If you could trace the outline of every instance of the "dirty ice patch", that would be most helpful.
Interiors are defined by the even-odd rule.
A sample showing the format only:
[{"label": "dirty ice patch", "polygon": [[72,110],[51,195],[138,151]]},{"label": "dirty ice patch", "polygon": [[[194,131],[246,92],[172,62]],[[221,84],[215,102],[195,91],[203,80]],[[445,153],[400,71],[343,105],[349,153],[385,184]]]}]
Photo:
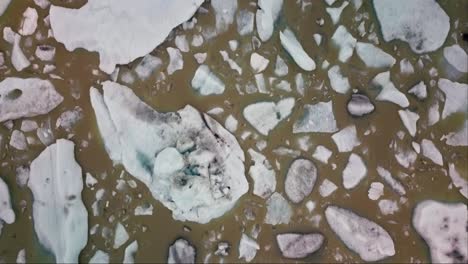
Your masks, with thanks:
[{"label": "dirty ice patch", "polygon": [[296,159],[290,166],[287,173],[285,181],[285,192],[288,198],[294,203],[299,203],[303,201],[306,197],[310,195],[315,184],[317,177],[317,169],[315,165],[312,161],[305,159]]},{"label": "dirty ice patch", "polygon": [[337,93],[344,94],[349,90],[351,89],[351,87],[347,77],[345,76],[338,65],[335,65],[328,70],[328,75],[332,89],[336,91]]},{"label": "dirty ice patch", "polygon": [[110,75],[117,64],[126,64],[149,53],[166,39],[171,30],[192,17],[204,0],[176,0],[172,1],[156,0],[144,0],[135,2],[122,0],[91,0],[79,9],[73,9],[52,5],[50,9],[50,22],[55,39],[64,44],[67,50],[72,51],[78,48],[83,48],[89,51],[99,52],[100,60],[99,68]]},{"label": "dirty ice patch", "polygon": [[294,123],[293,128],[293,133],[307,133],[311,132],[326,133],[333,133],[338,130],[333,110],[333,104],[331,100],[327,102],[319,102],[315,104],[308,104],[304,105],[303,113],[301,117]]},{"label": "dirty ice patch", "polygon": [[117,164],[122,164],[129,173],[144,183],[150,190],[154,198],[172,211],[174,219],[182,221],[192,221],[200,223],[206,223],[213,219],[221,216],[232,208],[240,197],[248,191],[248,183],[244,174],[244,154],[235,137],[209,116],[188,105],[176,112],[159,113],[142,101],[129,88],[107,80],[103,85],[103,96],[96,88],[91,88],[90,95],[93,108],[95,112],[99,130],[110,158]]},{"label": "dirty ice patch", "polygon": [[48,147],[31,163],[30,170],[30,175],[28,185],[32,192],[34,200],[33,207],[33,216],[34,228],[40,243],[54,254],[57,263],[77,263],[80,252],[84,248],[87,243],[88,235],[88,214],[81,198],[81,194],[83,187],[82,169],[75,159],[74,154],[74,143],[64,139],[60,139]]},{"label": "dirty ice patch", "polygon": [[251,104],[244,108],[243,113],[244,118],[261,134],[267,136],[271,130],[275,128],[281,121],[285,119],[290,115],[295,104],[295,99],[291,97],[292,98],[286,98],[281,100],[276,103],[274,102],[260,102]]},{"label": "dirty ice patch", "polygon": [[283,256],[287,258],[298,259],[303,258],[319,250],[325,240],[325,238],[322,234],[318,233],[303,234],[291,233],[283,233],[276,236],[276,240]]},{"label": "dirty ice patch", "polygon": [[353,54],[357,41],[348,31],[344,26],[340,25],[336,30],[331,39],[332,43],[338,48],[338,60],[344,63],[348,61],[349,59]]},{"label": "dirty ice patch", "polygon": [[346,166],[342,173],[343,181],[343,186],[347,189],[351,189],[357,186],[361,181],[367,174],[367,168],[364,162],[360,156],[356,154],[352,153],[349,158]]},{"label": "dirty ice patch", "polygon": [[271,225],[288,224],[291,218],[293,212],[291,207],[286,199],[279,193],[275,192],[270,197],[266,202],[267,208],[267,212],[265,218],[265,223]]},{"label": "dirty ice patch", "polygon": [[434,51],[441,47],[444,43],[450,29],[450,21],[449,17],[446,13],[435,0],[414,0],[410,1],[402,0],[376,0],[372,2],[379,22],[384,40],[387,42],[397,39],[407,42],[412,50],[419,54]]}]

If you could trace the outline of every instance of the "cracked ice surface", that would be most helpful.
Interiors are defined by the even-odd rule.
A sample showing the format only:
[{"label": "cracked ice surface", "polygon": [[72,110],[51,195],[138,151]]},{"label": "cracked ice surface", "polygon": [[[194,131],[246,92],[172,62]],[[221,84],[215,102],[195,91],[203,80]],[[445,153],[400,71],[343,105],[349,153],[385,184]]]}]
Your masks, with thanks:
[{"label": "cracked ice surface", "polygon": [[91,100],[96,116],[100,133],[109,156],[114,162],[123,164],[128,172],[143,182],[150,190],[154,198],[160,201],[173,212],[173,216],[176,220],[206,223],[213,219],[221,216],[232,208],[236,202],[248,189],[248,183],[244,174],[244,154],[236,139],[216,121],[207,115],[199,112],[189,105],[176,112],[160,113],[154,110],[143,102],[128,88],[113,82],[108,81],[103,83],[103,96],[95,88],[91,88]]}]

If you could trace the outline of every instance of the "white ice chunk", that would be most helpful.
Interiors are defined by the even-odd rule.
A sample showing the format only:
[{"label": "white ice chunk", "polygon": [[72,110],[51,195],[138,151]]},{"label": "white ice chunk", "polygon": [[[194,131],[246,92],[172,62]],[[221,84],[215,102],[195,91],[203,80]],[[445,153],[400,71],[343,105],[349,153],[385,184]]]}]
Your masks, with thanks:
[{"label": "white ice chunk", "polygon": [[75,124],[82,119],[84,115],[83,113],[83,109],[79,106],[75,106],[75,108],[71,110],[68,110],[62,113],[57,119],[56,124],[56,128],[62,127],[63,129],[68,130],[68,131],[72,129]]},{"label": "white ice chunk", "polygon": [[417,129],[417,121],[418,121],[420,117],[418,114],[411,111],[407,109],[403,110],[399,110],[398,113],[400,117],[401,120],[411,136],[413,137],[416,135]]},{"label": "white ice chunk", "polygon": [[116,226],[114,235],[114,239],[113,248],[116,249],[120,248],[120,247],[128,241],[129,237],[129,235],[124,226],[119,222]]},{"label": "white ice chunk", "polygon": [[410,61],[409,60],[405,58],[400,61],[400,71],[401,73],[406,75],[413,74],[414,72],[414,68]]},{"label": "white ice chunk", "polygon": [[283,77],[287,75],[289,70],[287,65],[283,59],[278,55],[277,56],[275,67],[275,74],[279,77]]},{"label": "white ice chunk", "polygon": [[144,57],[137,66],[136,65],[135,72],[140,79],[144,80],[150,77],[156,69],[157,70],[162,64],[162,60],[159,58],[149,54],[145,56]]},{"label": "white ice chunk", "polygon": [[427,88],[424,82],[425,81],[422,81],[420,82],[414,86],[409,90],[408,89],[408,93],[413,94],[420,100],[425,100],[423,99],[427,98]]},{"label": "white ice chunk", "polygon": [[339,152],[348,152],[352,151],[355,147],[360,145],[361,143],[358,137],[357,138],[357,133],[355,125],[350,125],[341,130],[333,135],[332,134],[332,138],[335,143],[337,147]]},{"label": "white ice chunk", "polygon": [[381,73],[377,74],[372,81],[373,85],[381,87],[381,91],[377,97],[376,96],[376,100],[381,101],[386,101],[394,103],[402,107],[409,107],[409,102],[406,96],[396,88],[390,79],[390,72],[388,71]]},{"label": "white ice chunk", "polygon": [[109,263],[109,257],[108,253],[104,252],[100,250],[97,250],[91,259],[90,258],[89,264],[105,264]]},{"label": "white ice chunk", "polygon": [[453,82],[449,80],[440,78],[438,82],[438,86],[445,94],[445,101],[444,108],[442,114],[442,120],[454,113],[459,112],[466,113],[468,106],[468,84],[463,83]]},{"label": "white ice chunk", "polygon": [[239,243],[239,259],[245,258],[243,259],[247,262],[248,262],[252,261],[255,257],[257,252],[260,248],[259,244],[253,239],[243,233],[241,237],[241,239]]},{"label": "white ice chunk", "polygon": [[8,7],[11,1],[12,0],[3,0],[1,1],[0,2],[0,16],[2,16]]},{"label": "white ice chunk", "polygon": [[18,32],[22,35],[25,36],[32,35],[36,30],[37,26],[38,14],[36,10],[36,9],[29,7],[23,12],[23,17],[21,22],[21,26]]},{"label": "white ice chunk", "polygon": [[182,238],[175,240],[175,242],[169,247],[168,258],[167,263],[171,264],[182,263],[186,263],[188,264],[195,263],[196,250],[195,249],[188,241]]},{"label": "white ice chunk", "polygon": [[331,100],[327,102],[319,102],[315,104],[308,104],[304,105],[304,112],[300,118],[294,123],[293,128],[293,133],[308,133],[312,132],[325,133],[333,133],[338,130],[335,118],[333,111],[333,104]]},{"label": "white ice chunk", "polygon": [[38,45],[36,48],[35,53],[36,57],[40,59],[42,61],[51,61],[53,60],[55,56],[56,48],[52,46],[48,45]]},{"label": "white ice chunk", "polygon": [[322,245],[325,240],[325,238],[322,234],[318,233],[305,234],[289,233],[285,233],[276,235],[276,240],[283,256],[287,258],[298,259],[303,258],[317,251]]},{"label": "white ice chunk", "polygon": [[333,35],[331,39],[332,43],[336,46],[337,46],[339,50],[338,55],[338,59],[343,63],[347,62],[352,55],[357,42],[357,41],[347,30],[344,26],[340,25],[336,30]]},{"label": "white ice chunk", "polygon": [[315,159],[325,164],[327,164],[330,157],[331,157],[332,153],[329,149],[321,145],[320,145],[318,146],[317,146],[312,156]]},{"label": "white ice chunk", "polygon": [[349,158],[348,162],[344,170],[342,175],[343,179],[343,184],[346,189],[351,189],[357,186],[360,182],[367,174],[367,168],[364,162],[360,156],[356,154],[352,153]]},{"label": "white ice chunk", "polygon": [[238,121],[237,120],[234,116],[230,114],[226,119],[225,124],[226,129],[232,133],[234,133],[237,129],[238,125]]},{"label": "white ice chunk", "polygon": [[135,239],[135,241],[128,245],[125,250],[123,263],[126,264],[131,264],[135,263],[135,260],[134,260],[136,252],[138,251],[138,243]]},{"label": "white ice chunk", "polygon": [[378,204],[380,211],[383,215],[389,215],[393,214],[399,210],[399,209],[398,205],[396,201],[385,199],[383,199],[379,201]]},{"label": "white ice chunk", "polygon": [[248,152],[254,164],[249,168],[249,176],[253,179],[254,183],[253,192],[256,195],[265,199],[271,195],[275,191],[276,187],[276,174],[270,163],[265,156],[257,152],[252,149],[249,149]]},{"label": "white ice chunk", "polygon": [[374,222],[358,215],[349,210],[331,205],[326,208],[325,213],[326,219],[331,228],[347,247],[355,252],[365,261],[377,261],[396,254],[393,240],[386,230]]},{"label": "white ice chunk", "polygon": [[422,155],[426,157],[438,165],[443,166],[443,156],[431,140],[425,139],[421,140],[421,145]]},{"label": "white ice chunk", "polygon": [[108,74],[112,73],[117,64],[126,64],[149,53],[164,41],[173,28],[191,18],[204,0],[176,0],[172,1],[158,0],[144,0],[136,2],[123,0],[90,0],[79,9],[66,8],[53,5],[50,8],[50,24],[56,40],[64,44],[67,50],[72,51],[78,48],[83,48],[89,51],[99,52],[100,60],[99,68]]},{"label": "white ice chunk", "polygon": [[450,162],[449,167],[449,175],[451,179],[454,186],[459,189],[459,191],[464,197],[468,199],[468,181],[463,178],[456,169],[454,164]]},{"label": "white ice chunk", "polygon": [[292,31],[288,27],[284,31],[280,32],[280,38],[281,44],[290,55],[300,68],[306,71],[313,71],[316,67],[314,60],[307,54],[301,45]]},{"label": "white ice chunk", "polygon": [[196,90],[202,95],[206,96],[207,95],[213,95],[220,94],[224,93],[225,87],[224,83],[210,70],[208,66],[204,65],[200,65],[197,69],[193,78],[191,82],[192,87]]},{"label": "white ice chunk", "polygon": [[372,2],[378,19],[384,40],[387,42],[397,39],[407,42],[412,50],[416,53],[424,53],[434,51],[441,47],[444,43],[450,29],[450,21],[449,17],[446,13],[435,0],[414,0],[410,1],[402,0],[377,0]]},{"label": "white ice chunk", "polygon": [[295,104],[295,98],[286,98],[276,102],[260,102],[251,104],[244,108],[243,113],[244,117],[257,131],[263,135],[268,135],[270,131],[276,127],[279,123],[290,115]]},{"label": "white ice chunk", "polygon": [[322,197],[327,197],[329,196],[338,189],[337,185],[331,181],[327,179],[325,179],[322,183],[319,188],[319,192]]},{"label": "white ice chunk", "polygon": [[372,44],[368,43],[358,42],[356,45],[356,50],[357,54],[367,67],[378,68],[389,68],[393,66],[396,62],[395,58]]},{"label": "white ice chunk", "polygon": [[254,73],[259,73],[265,70],[269,63],[269,60],[255,52],[251,54],[250,61],[251,68],[253,69]]},{"label": "white ice chunk", "polygon": [[328,75],[332,89],[336,91],[337,93],[344,94],[349,90],[351,89],[348,79],[346,76],[344,76],[339,66],[335,65],[328,70]]},{"label": "white ice chunk", "polygon": [[182,55],[179,49],[169,47],[165,50],[167,50],[169,57],[169,64],[167,67],[167,71],[169,75],[172,75],[175,71],[183,69],[183,66],[184,64]]},{"label": "white ice chunk", "polygon": [[285,192],[288,198],[294,203],[299,203],[303,201],[305,197],[309,196],[313,188],[317,178],[317,169],[315,165],[312,161],[305,159],[296,159],[290,166],[287,173],[285,181]]},{"label": "white ice chunk", "polygon": [[[16,219],[15,213],[12,208],[9,189],[7,185],[1,177],[0,180],[0,226],[2,225],[1,221],[5,222],[7,224],[11,224],[15,222],[15,217]],[[1,227],[0,228],[0,235],[1,233]]]},{"label": "white ice chunk", "polygon": [[419,234],[429,246],[432,263],[468,263],[468,234],[465,229],[468,223],[467,205],[463,203],[455,203],[449,204],[431,200],[427,200],[420,203],[415,207],[412,222],[414,227]]},{"label": "white ice chunk", "polygon": [[258,34],[260,38],[263,42],[267,41],[272,36],[274,29],[274,24],[282,8],[283,0],[259,0],[257,4],[259,8],[256,13],[256,26]]},{"label": "white ice chunk", "polygon": [[242,73],[242,69],[235,61],[231,59],[226,51],[222,50],[220,51],[219,51],[224,61],[228,63],[229,67],[233,70],[237,71],[240,76]]},{"label": "white ice chunk", "polygon": [[24,248],[22,249],[18,252],[16,260],[16,264],[26,264],[26,251]]},{"label": "white ice chunk", "polygon": [[467,73],[468,71],[468,56],[466,52],[457,44],[454,44],[454,45],[447,47],[444,48],[443,53],[444,57],[450,65],[451,65],[458,71],[463,73]]},{"label": "white ice chunk", "polygon": [[14,38],[14,40],[11,57],[11,61],[15,69],[19,72],[26,68],[30,66],[31,64],[27,58],[24,54],[20,46],[21,35],[16,34]]},{"label": "white ice chunk", "polygon": [[293,212],[291,207],[286,199],[279,193],[275,192],[270,197],[266,202],[267,206],[267,211],[264,222],[271,225],[288,224],[291,218]]},{"label": "white ice chunk", "polygon": [[382,167],[378,166],[377,169],[378,174],[397,194],[401,195],[401,196],[406,194],[406,191],[403,185],[397,180],[392,176],[390,172]]},{"label": "white ice chunk", "polygon": [[28,186],[31,190],[34,198],[33,209],[33,218],[36,234],[42,246],[53,253],[57,263],[77,263],[80,252],[84,248],[87,243],[88,235],[88,214],[84,205],[81,199],[81,194],[83,187],[83,180],[81,166],[75,161],[74,152],[74,143],[64,139],[58,139],[56,143],[49,146],[35,159],[32,162],[30,168],[30,175]]},{"label": "white ice chunk", "polygon": [[9,145],[10,143],[10,146],[18,150],[26,150],[28,146],[27,143],[24,133],[18,130],[14,130],[11,135]]},{"label": "white ice chunk", "polygon": [[326,12],[329,14],[333,24],[336,25],[339,21],[343,10],[348,6],[349,2],[345,1],[343,1],[340,7],[334,7],[336,8],[328,7],[326,8]]},{"label": "white ice chunk", "polygon": [[319,45],[320,47],[320,45],[322,42],[322,38],[323,38],[321,34],[316,33],[316,34],[313,35],[315,41],[318,47]]},{"label": "white ice chunk", "polygon": [[370,187],[368,191],[368,195],[369,199],[374,200],[378,200],[384,193],[384,186],[382,183],[378,182],[372,182]]},{"label": "white ice chunk", "polygon": [[186,35],[177,35],[174,41],[176,46],[180,51],[184,52],[188,52],[189,50],[189,43],[188,43]]},{"label": "white ice chunk", "polygon": [[31,117],[48,113],[63,101],[63,97],[56,91],[52,83],[49,81],[36,78],[23,79],[14,77],[9,77],[0,82],[0,122],[8,120],[12,120],[24,117]]},{"label": "white ice chunk", "polygon": [[255,14],[247,10],[240,10],[237,15],[236,18],[237,30],[239,34],[239,35],[243,36],[249,34],[253,32],[254,24],[254,20]]},{"label": "white ice chunk", "polygon": [[[219,217],[232,208],[238,199],[248,191],[248,183],[244,174],[244,154],[235,137],[209,116],[201,113],[189,105],[176,112],[159,113],[140,100],[129,88],[110,81],[102,82],[104,92],[102,96],[95,88],[91,89],[91,102],[95,112],[100,133],[107,151],[114,162],[122,164],[130,174],[137,178],[148,187],[154,197],[173,212],[174,219],[182,221],[188,220],[200,223],[208,223],[211,219]],[[180,165],[175,166],[170,170],[160,170],[160,165],[154,166],[160,153],[166,149],[175,148],[183,157],[185,167],[174,172]]]},{"label": "white ice chunk", "polygon": [[218,33],[225,32],[228,28],[233,22],[234,20],[234,16],[236,12],[238,4],[237,1],[227,0],[212,0],[211,3],[212,7],[215,12],[216,24],[216,28]]}]

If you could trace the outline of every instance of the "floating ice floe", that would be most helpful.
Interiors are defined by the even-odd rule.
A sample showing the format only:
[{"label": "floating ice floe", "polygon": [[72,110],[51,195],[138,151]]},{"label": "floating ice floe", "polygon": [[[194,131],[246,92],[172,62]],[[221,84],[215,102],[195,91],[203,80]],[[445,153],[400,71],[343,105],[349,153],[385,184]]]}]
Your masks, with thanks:
[{"label": "floating ice floe", "polygon": [[357,186],[360,182],[367,174],[367,168],[361,157],[359,155],[352,153],[349,158],[348,162],[344,170],[342,175],[343,179],[343,186],[347,189],[351,189]]},{"label": "floating ice floe", "polygon": [[169,57],[169,64],[167,67],[168,76],[169,75],[171,75],[176,71],[183,69],[183,66],[184,64],[182,55],[179,49],[169,47],[165,50],[167,50]]},{"label": "floating ice floe", "polygon": [[358,42],[356,45],[356,50],[357,54],[367,67],[378,68],[389,68],[393,66],[396,62],[395,58],[372,44],[368,43]]},{"label": "floating ice floe", "polygon": [[422,155],[426,157],[438,165],[443,166],[443,156],[431,140],[426,139],[422,139],[421,144]]},{"label": "floating ice floe", "polygon": [[18,31],[20,35],[27,36],[32,35],[36,30],[37,26],[38,14],[36,10],[36,9],[29,7],[24,11],[19,31]]},{"label": "floating ice floe", "polygon": [[27,145],[25,134],[18,130],[14,130],[11,135],[10,137],[10,141],[9,143],[12,148],[19,150],[26,150],[28,146]]},{"label": "floating ice floe", "polygon": [[277,55],[275,67],[275,71],[274,69],[275,74],[279,77],[283,77],[287,75],[289,70],[287,65],[283,59],[278,55]]},{"label": "floating ice floe", "polygon": [[382,167],[378,166],[377,169],[378,174],[394,191],[398,194],[402,196],[406,194],[406,191],[403,185],[396,179],[392,176],[390,172]]},{"label": "floating ice floe", "polygon": [[229,67],[233,70],[237,71],[237,72],[240,76],[242,73],[242,69],[234,60],[230,58],[227,52],[223,50],[222,50],[220,51],[219,51],[224,61],[228,63]]},{"label": "floating ice floe", "polygon": [[21,36],[18,34],[14,33],[14,39],[13,46],[11,54],[11,61],[14,68],[19,72],[28,67],[32,64],[30,62],[23,52],[20,46]]},{"label": "floating ice floe", "polygon": [[156,69],[157,70],[162,64],[162,60],[159,58],[149,54],[145,56],[144,56],[142,60],[140,62],[135,68],[135,70],[134,70],[136,74],[140,79],[144,80],[150,77]]},{"label": "floating ice floe", "polygon": [[249,168],[249,176],[253,179],[254,183],[253,192],[256,195],[265,199],[269,197],[276,189],[276,174],[270,163],[265,156],[257,152],[252,149],[249,149],[248,152],[254,164]]},{"label": "floating ice floe", "polygon": [[376,261],[381,260],[387,257],[395,255],[395,249],[393,240],[386,230],[374,222],[358,215],[349,210],[331,205],[326,208],[325,213],[326,219],[331,228],[335,233],[343,242],[349,248],[355,252],[365,261]]},{"label": "floating ice floe", "polygon": [[453,184],[459,191],[464,197],[468,199],[468,180],[465,180],[459,173],[456,169],[454,164],[450,162],[449,167],[449,176],[451,179]]},{"label": "floating ice floe", "polygon": [[202,95],[213,95],[220,94],[224,93],[225,87],[224,83],[211,71],[207,65],[201,64],[197,69],[193,78],[191,82],[192,88],[198,91]]},{"label": "floating ice floe", "polygon": [[253,69],[254,73],[259,73],[266,69],[269,63],[269,60],[255,52],[251,54],[250,61],[251,68]]},{"label": "floating ice floe", "polygon": [[277,103],[273,102],[260,102],[248,105],[244,108],[243,113],[244,118],[261,134],[267,136],[271,130],[275,128],[279,123],[290,115],[295,104],[295,99],[291,97],[280,100]]},{"label": "floating ice floe", "polygon": [[413,74],[414,72],[414,68],[410,61],[409,60],[405,58],[400,61],[400,72],[405,75]]},{"label": "floating ice floe", "polygon": [[408,93],[415,95],[419,100],[423,100],[427,98],[427,88],[424,82],[422,81],[420,82],[414,86],[409,90],[408,89]]},{"label": "floating ice floe", "polygon": [[185,263],[189,264],[191,263],[195,263],[196,253],[196,251],[194,247],[186,240],[182,238],[175,240],[175,242],[169,247],[168,258],[167,263],[174,264]]},{"label": "floating ice floe", "polygon": [[129,235],[124,226],[119,222],[116,226],[114,235],[114,239],[113,248],[116,249],[120,248],[122,245],[126,243],[129,238]]},{"label": "floating ice floe", "polygon": [[51,61],[53,60],[55,56],[56,48],[52,46],[48,45],[38,45],[36,48],[35,53],[36,57],[40,59],[42,61]]},{"label": "floating ice floe", "polygon": [[135,240],[126,247],[124,254],[124,258],[123,263],[126,264],[131,264],[135,263],[135,260],[134,260],[136,252],[138,251],[138,242]]},{"label": "floating ice floe", "polygon": [[339,22],[341,14],[342,14],[343,10],[347,7],[349,3],[347,1],[343,1],[340,7],[334,7],[336,8],[328,7],[327,6],[326,11],[329,15],[331,19],[333,24],[335,25]]},{"label": "floating ice floe", "polygon": [[380,211],[383,215],[389,215],[393,214],[399,210],[399,208],[397,202],[391,200],[385,199],[383,199],[379,201],[378,204]]},{"label": "floating ice floe", "polygon": [[339,66],[335,65],[328,70],[328,75],[332,89],[341,94],[345,94],[347,91],[351,89],[348,79],[346,76],[344,76]]},{"label": "floating ice floe", "polygon": [[384,186],[382,183],[378,182],[372,182],[370,187],[368,191],[368,195],[369,199],[374,200],[374,201],[377,200],[383,195],[384,191]]},{"label": "floating ice floe", "polygon": [[9,77],[0,82],[0,122],[26,117],[33,117],[39,115],[46,114],[56,107],[63,101],[63,97],[56,91],[54,86],[50,81],[33,78],[24,79],[13,77]]},{"label": "floating ice floe", "polygon": [[54,254],[56,263],[77,263],[80,252],[84,248],[87,243],[88,235],[88,214],[81,198],[81,194],[83,187],[83,180],[81,166],[75,161],[74,152],[74,143],[64,139],[59,139],[53,144],[46,148],[37,158],[32,161],[30,168],[30,175],[28,185],[32,192],[34,200],[33,207],[33,219],[35,231],[40,243]]},{"label": "floating ice floe", "polygon": [[319,192],[322,197],[327,197],[337,190],[338,188],[336,184],[327,179],[325,179],[322,183],[319,188]]},{"label": "floating ice floe", "polygon": [[271,225],[288,224],[293,212],[291,207],[286,199],[279,193],[275,192],[270,197],[266,202],[267,206],[267,211],[264,222]]},{"label": "floating ice floe", "polygon": [[459,112],[466,113],[468,106],[468,85],[464,83],[453,82],[449,80],[440,78],[438,82],[438,86],[445,94],[445,102],[442,114],[442,120],[449,116],[455,113]]},{"label": "floating ice floe", "polygon": [[462,127],[458,130],[454,132],[451,132],[446,135],[444,135],[442,139],[446,139],[446,144],[450,146],[468,146],[468,120],[465,120],[465,121]]},{"label": "floating ice floe", "polygon": [[409,107],[409,102],[406,96],[396,88],[390,79],[390,72],[389,71],[377,74],[371,82],[375,85],[381,87],[381,91],[376,98],[376,100],[381,101],[386,101],[394,103],[402,107]]},{"label": "floating ice floe", "polygon": [[299,67],[306,71],[311,71],[315,70],[316,66],[314,61],[305,51],[301,45],[292,31],[288,27],[284,31],[280,32],[280,38],[281,44],[286,51],[288,52]]},{"label": "floating ice floe", "polygon": [[375,107],[374,105],[366,95],[357,93],[353,93],[355,94],[352,94],[350,99],[347,104],[347,109],[349,113],[353,116],[360,117],[371,113],[374,111]]},{"label": "floating ice floe", "polygon": [[117,64],[126,64],[149,53],[164,41],[173,28],[191,18],[204,0],[177,0],[168,2],[164,0],[146,0],[135,2],[131,2],[123,0],[90,0],[78,10],[51,5],[50,10],[50,24],[56,40],[64,44],[67,50],[72,51],[78,48],[83,48],[89,51],[99,52],[100,60],[99,68],[110,75]]},{"label": "floating ice floe", "polygon": [[216,23],[216,27],[217,33],[221,33],[226,31],[231,24],[233,23],[238,4],[237,1],[225,0],[212,0],[211,3],[212,7],[215,12]]},{"label": "floating ice floe", "polygon": [[24,248],[22,249],[18,252],[16,260],[16,264],[26,264],[26,251]]},{"label": "floating ice floe", "polygon": [[257,4],[259,8],[256,13],[256,26],[258,34],[260,38],[263,42],[267,41],[272,36],[274,29],[274,24],[282,8],[283,0],[259,0]]},{"label": "floating ice floe", "polygon": [[0,3],[0,16],[2,16],[8,7],[11,1],[12,0],[2,0]]},{"label": "floating ice floe", "polygon": [[313,158],[325,164],[327,164],[330,157],[331,157],[332,153],[329,149],[321,145],[318,145],[312,155]]},{"label": "floating ice floe", "polygon": [[399,110],[398,113],[400,117],[401,120],[411,136],[413,137],[416,135],[417,129],[417,121],[418,121],[420,117],[418,114],[411,111],[407,109],[403,110]]},{"label": "floating ice floe", "polygon": [[100,94],[97,89],[91,88],[90,95],[93,108],[95,112],[99,130],[110,158],[117,164],[123,164],[127,171],[146,185],[154,197],[173,212],[173,216],[176,220],[206,223],[230,210],[241,196],[248,191],[248,183],[244,174],[244,154],[235,137],[209,116],[201,113],[189,105],[176,112],[159,113],[140,100],[130,88],[106,80],[103,84],[104,95]]},{"label": "floating ice floe", "polygon": [[1,235],[1,231],[3,224],[2,222],[5,222],[7,224],[11,224],[15,222],[15,217],[16,219],[15,213],[12,208],[11,204],[9,188],[8,187],[2,178],[0,178],[0,237]]},{"label": "floating ice floe", "polygon": [[466,230],[468,223],[467,205],[463,203],[444,203],[432,200],[427,200],[420,203],[415,207],[412,220],[413,225],[416,230],[429,246],[430,250],[431,259],[433,263],[468,263],[468,234]]},{"label": "floating ice floe", "polygon": [[358,137],[357,138],[357,133],[355,125],[351,125],[346,127],[338,132],[332,135],[332,138],[335,143],[337,147],[339,152],[348,152],[352,151],[355,147],[360,145],[361,143]]},{"label": "floating ice floe", "polygon": [[323,235],[319,233],[304,234],[292,233],[285,233],[276,235],[276,240],[278,244],[280,250],[283,256],[287,258],[297,259],[304,258],[320,249],[325,239]]},{"label": "floating ice floe", "polygon": [[450,65],[454,67],[457,71],[464,73],[468,73],[468,56],[466,52],[457,44],[454,44],[454,45],[447,47],[444,48],[443,53],[444,57]]},{"label": "floating ice floe", "polygon": [[357,41],[347,30],[344,26],[340,25],[336,30],[331,39],[332,43],[336,46],[337,46],[339,50],[338,53],[338,60],[344,63],[348,61],[349,59],[353,54]]},{"label": "floating ice floe", "polygon": [[247,262],[248,262],[252,261],[255,257],[257,252],[260,248],[259,244],[253,239],[243,233],[241,239],[239,243],[239,259],[245,258],[243,259]]},{"label": "floating ice floe", "polygon": [[240,10],[237,15],[236,17],[237,31],[239,35],[244,36],[253,32],[254,24],[254,17],[255,17],[254,13],[247,10]]},{"label": "floating ice floe", "polygon": [[56,124],[56,128],[62,127],[63,129],[68,130],[68,131],[72,129],[74,125],[82,119],[84,115],[83,113],[83,109],[79,106],[75,106],[75,108],[71,110],[66,111],[60,114],[60,115],[57,119]]},{"label": "floating ice floe", "polygon": [[397,39],[407,42],[412,50],[417,53],[424,53],[434,51],[441,47],[444,43],[450,29],[450,19],[446,13],[435,0],[415,0],[411,1],[401,0],[377,0],[372,2],[378,19],[384,40],[388,42]]},{"label": "floating ice floe", "polygon": [[312,161],[305,159],[296,159],[290,166],[287,173],[285,181],[285,192],[288,198],[294,203],[299,203],[303,201],[305,197],[309,196],[313,188],[317,178],[317,169],[315,165]]},{"label": "floating ice floe", "polygon": [[105,264],[109,263],[109,257],[108,253],[105,252],[100,250],[97,250],[91,259],[90,258],[89,264]]},{"label": "floating ice floe", "polygon": [[326,133],[333,133],[338,130],[335,118],[333,111],[333,104],[331,100],[327,102],[319,102],[315,104],[308,104],[304,105],[304,112],[300,118],[294,123],[293,128],[293,133],[307,133],[311,132]]}]

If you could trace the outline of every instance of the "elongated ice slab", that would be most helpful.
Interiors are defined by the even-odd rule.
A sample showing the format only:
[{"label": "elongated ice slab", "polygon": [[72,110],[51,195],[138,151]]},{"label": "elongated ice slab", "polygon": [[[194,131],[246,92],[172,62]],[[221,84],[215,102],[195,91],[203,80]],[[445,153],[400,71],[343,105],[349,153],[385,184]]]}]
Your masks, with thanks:
[{"label": "elongated ice slab", "polygon": [[244,174],[244,154],[235,137],[209,116],[188,105],[176,112],[159,113],[140,100],[129,88],[107,80],[103,85],[104,94],[102,96],[97,89],[91,87],[91,102],[96,115],[99,130],[110,158],[116,163],[122,164],[130,174],[142,181],[150,190],[153,196],[173,212],[173,217],[177,220],[204,223],[221,216],[232,208],[236,202],[248,189],[248,183]]},{"label": "elongated ice slab", "polygon": [[167,263],[173,264],[180,263],[195,263],[196,251],[194,247],[186,240],[182,238],[176,240],[169,248],[168,258]]},{"label": "elongated ice slab", "polygon": [[0,122],[8,120],[12,120],[24,117],[31,117],[48,113],[63,101],[63,97],[56,91],[54,86],[50,81],[33,78],[24,79],[13,77],[9,77],[0,82]]},{"label": "elongated ice slab", "polygon": [[75,161],[74,154],[74,143],[64,139],[60,139],[48,147],[31,163],[30,170],[30,175],[28,186],[31,190],[34,198],[33,209],[33,214],[34,228],[40,243],[54,254],[56,263],[77,263],[80,252],[87,244],[88,234],[88,214],[84,205],[81,199],[81,192],[83,188],[83,177],[80,165]]},{"label": "elongated ice slab", "polygon": [[108,74],[112,73],[117,64],[126,64],[149,53],[166,39],[171,30],[192,17],[204,0],[175,0],[171,1],[159,0],[142,0],[138,1],[114,0],[91,0],[79,9],[72,9],[51,5],[50,10],[50,22],[55,39],[64,44],[67,50],[72,51],[78,48],[83,48],[89,51],[99,52],[100,60],[99,68]]},{"label": "elongated ice slab", "polygon": [[272,36],[274,29],[274,24],[282,8],[283,0],[258,0],[258,6],[259,8],[256,13],[256,26],[258,34],[260,38],[263,42],[267,41]]},{"label": "elongated ice slab", "polygon": [[327,221],[331,228],[346,246],[358,254],[365,261],[377,261],[396,254],[393,240],[384,228],[372,221],[360,216],[349,210],[332,205],[327,207],[325,214]]},{"label": "elongated ice slab", "polygon": [[207,65],[200,65],[195,72],[195,74],[191,82],[192,88],[198,91],[202,95],[212,95],[221,94],[225,91],[225,86],[223,82],[211,71]]},{"label": "elongated ice slab", "polygon": [[316,67],[314,60],[306,53],[302,46],[297,39],[293,32],[288,28],[281,32],[280,33],[280,38],[281,44],[285,49],[291,56],[300,68],[306,71],[313,71]]}]

